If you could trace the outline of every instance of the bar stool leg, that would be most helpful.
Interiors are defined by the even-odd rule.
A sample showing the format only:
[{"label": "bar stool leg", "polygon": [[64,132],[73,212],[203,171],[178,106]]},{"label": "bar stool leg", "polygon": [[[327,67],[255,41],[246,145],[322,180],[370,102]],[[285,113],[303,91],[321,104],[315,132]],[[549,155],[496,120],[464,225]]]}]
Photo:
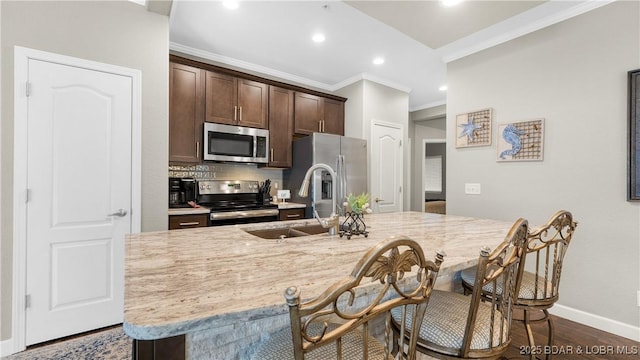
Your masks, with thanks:
[{"label": "bar stool leg", "polygon": [[[554,343],[554,327],[552,319],[549,314],[546,308],[543,311],[545,315],[548,325],[548,345],[550,350],[553,345]],[[549,351],[546,358],[548,360],[550,360],[552,356],[551,355],[551,351]]]},{"label": "bar stool leg", "polygon": [[535,350],[535,343],[531,326],[530,316],[530,312],[528,310],[524,310],[524,324],[527,334],[527,336],[530,348],[529,347],[530,353],[530,358],[531,360],[535,360],[536,358],[534,348]]}]

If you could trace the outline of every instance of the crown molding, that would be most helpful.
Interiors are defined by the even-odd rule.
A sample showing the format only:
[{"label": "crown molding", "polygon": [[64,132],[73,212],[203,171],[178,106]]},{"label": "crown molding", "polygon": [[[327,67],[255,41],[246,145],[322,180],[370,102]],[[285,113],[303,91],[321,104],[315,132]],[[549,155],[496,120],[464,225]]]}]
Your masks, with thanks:
[{"label": "crown molding", "polygon": [[325,91],[334,92],[334,87],[333,86],[306,78],[273,69],[263,66],[214,53],[182,45],[174,42],[170,42],[170,50],[194,56],[219,63],[225,64],[230,66],[271,76],[311,87],[317,88]]},{"label": "crown molding", "polygon": [[333,85],[320,82],[252,63],[221,55],[187,46],[174,42],[170,42],[170,50],[197,57],[218,63],[271,76],[329,92],[333,92],[361,80],[368,80],[403,92],[410,93],[412,89],[407,87],[368,73],[362,73],[344,80]]},{"label": "crown molding", "polygon": [[[516,27],[509,31],[500,31],[500,35],[490,36],[491,31],[506,24],[504,22],[500,23],[479,32],[457,41],[452,44],[444,47],[451,47],[455,48],[455,43],[463,43],[471,39],[481,37],[485,34],[490,37],[485,40],[477,42],[473,45],[460,48],[447,54],[442,57],[443,63],[448,63],[514,39],[552,25],[601,7],[615,1],[616,0],[590,0],[543,17],[538,20],[532,22],[526,23],[526,18],[521,19],[526,24]],[[517,15],[516,17],[506,20],[508,22],[512,22],[521,21]],[[554,6],[556,1],[551,1],[547,6],[549,7]],[[540,5],[541,9],[545,5]],[[443,48],[443,52],[447,51]]]},{"label": "crown molding", "polygon": [[333,86],[333,91],[343,88],[359,81],[365,80],[370,81],[392,88],[403,92],[410,93],[412,89],[408,87],[399,84],[371,74],[367,73],[362,73],[346,79],[334,85]]},{"label": "crown molding", "polygon": [[443,105],[446,105],[446,100],[439,100],[441,101],[436,101],[417,106],[408,108],[411,113],[412,112],[418,111]]}]

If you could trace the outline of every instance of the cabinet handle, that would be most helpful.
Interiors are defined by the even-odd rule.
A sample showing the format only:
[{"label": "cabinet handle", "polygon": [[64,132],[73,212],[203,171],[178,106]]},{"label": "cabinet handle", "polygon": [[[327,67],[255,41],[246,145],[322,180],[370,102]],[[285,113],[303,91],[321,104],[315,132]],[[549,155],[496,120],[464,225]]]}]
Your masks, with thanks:
[{"label": "cabinet handle", "polygon": [[320,119],[318,126],[319,132],[322,132],[322,122]]},{"label": "cabinet handle", "polygon": [[270,150],[270,161],[273,161],[274,157],[274,150],[272,147]]},{"label": "cabinet handle", "polygon": [[325,122],[326,121],[322,120],[322,131],[324,134],[325,130]]},{"label": "cabinet handle", "polygon": [[197,222],[182,222],[178,224],[181,226],[189,226],[198,225],[201,223]]},{"label": "cabinet handle", "polygon": [[242,106],[239,106],[239,122],[242,122]]},{"label": "cabinet handle", "polygon": [[237,118],[238,106],[234,106],[234,119],[232,120],[237,121]]},{"label": "cabinet handle", "polygon": [[288,213],[287,218],[297,218],[301,216],[300,214],[289,214]]},{"label": "cabinet handle", "polygon": [[199,141],[196,141],[196,158],[199,158]]}]

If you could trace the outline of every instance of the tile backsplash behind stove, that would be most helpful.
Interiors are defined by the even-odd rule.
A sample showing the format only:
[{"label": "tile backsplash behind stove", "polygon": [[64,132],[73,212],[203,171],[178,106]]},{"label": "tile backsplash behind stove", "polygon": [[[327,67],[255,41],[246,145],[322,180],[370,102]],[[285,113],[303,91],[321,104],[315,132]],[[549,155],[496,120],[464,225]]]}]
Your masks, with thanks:
[{"label": "tile backsplash behind stove", "polygon": [[275,195],[278,189],[282,189],[283,170],[277,169],[267,169],[259,168],[255,165],[237,164],[239,165],[229,164],[196,164],[192,165],[169,165],[168,172],[168,177],[179,177],[177,178],[191,177],[197,180],[249,180],[264,181],[269,178],[272,181],[271,194]]}]

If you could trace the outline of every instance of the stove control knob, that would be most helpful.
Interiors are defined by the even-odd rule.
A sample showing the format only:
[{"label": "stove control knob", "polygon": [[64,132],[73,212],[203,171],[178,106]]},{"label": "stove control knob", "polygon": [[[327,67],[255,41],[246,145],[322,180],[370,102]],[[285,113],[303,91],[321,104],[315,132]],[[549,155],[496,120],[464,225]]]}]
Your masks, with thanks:
[{"label": "stove control knob", "polygon": [[211,189],[210,185],[206,185],[206,189],[209,190]]}]

